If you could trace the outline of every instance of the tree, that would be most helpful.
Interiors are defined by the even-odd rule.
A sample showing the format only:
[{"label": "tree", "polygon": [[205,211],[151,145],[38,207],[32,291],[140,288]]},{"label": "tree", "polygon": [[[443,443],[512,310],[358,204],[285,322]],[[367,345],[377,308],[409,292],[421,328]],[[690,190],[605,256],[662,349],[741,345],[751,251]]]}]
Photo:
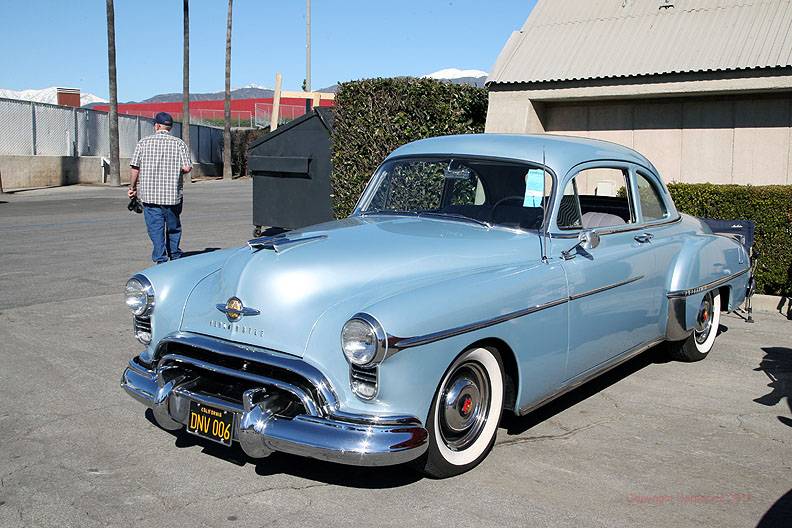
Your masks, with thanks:
[{"label": "tree", "polygon": [[182,120],[182,138],[190,151],[190,121],[189,100],[190,96],[189,85],[189,0],[183,0],[183,93],[182,97],[183,101]]},{"label": "tree", "polygon": [[108,64],[110,109],[109,118],[110,173],[109,183],[114,186],[120,186],[120,166],[117,89],[116,62],[115,32],[114,23],[114,4],[113,0],[106,0],[107,31],[108,47]]},{"label": "tree", "polygon": [[225,87],[224,118],[223,179],[232,179],[231,129],[231,48],[232,20],[233,0],[228,0],[225,65]]}]

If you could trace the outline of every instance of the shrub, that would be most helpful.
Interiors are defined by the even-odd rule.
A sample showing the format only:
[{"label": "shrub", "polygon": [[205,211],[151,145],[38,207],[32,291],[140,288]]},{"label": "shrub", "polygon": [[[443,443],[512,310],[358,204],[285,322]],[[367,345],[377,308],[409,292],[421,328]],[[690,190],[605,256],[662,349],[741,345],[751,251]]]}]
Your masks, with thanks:
[{"label": "shrub", "polygon": [[333,144],[331,185],[333,206],[336,217],[344,217],[351,213],[366,183],[376,168],[392,150],[410,141],[435,136],[483,132],[486,115],[488,97],[486,89],[463,85],[456,85],[430,79],[400,78],[378,78],[341,83],[335,99],[336,113],[332,140]]},{"label": "shrub", "polygon": [[754,186],[674,183],[668,186],[677,207],[680,211],[694,216],[719,219],[743,219],[755,221],[756,231],[754,249],[758,254],[756,276],[758,293],[777,295],[790,295],[792,291],[792,186]]},{"label": "shrub", "polygon": [[232,128],[231,133],[231,137],[232,147],[231,151],[232,155],[232,173],[234,177],[247,176],[247,150],[250,144],[269,131],[268,128],[259,129],[241,128]]}]

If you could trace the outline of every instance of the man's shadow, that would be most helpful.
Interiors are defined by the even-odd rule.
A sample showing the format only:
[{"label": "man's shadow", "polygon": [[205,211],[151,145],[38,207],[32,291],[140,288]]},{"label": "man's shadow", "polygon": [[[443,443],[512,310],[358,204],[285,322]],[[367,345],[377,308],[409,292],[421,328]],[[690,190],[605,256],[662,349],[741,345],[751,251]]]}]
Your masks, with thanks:
[{"label": "man's shadow", "polygon": [[201,250],[183,252],[182,254],[182,258],[198,255],[215,251],[219,250],[222,248],[212,247],[208,247]]},{"label": "man's shadow", "polygon": [[[762,347],[765,354],[755,371],[763,371],[771,381],[767,386],[772,389],[769,393],[754,400],[756,402],[766,406],[775,406],[785,397],[792,416],[792,349],[785,347]],[[792,428],[792,417],[777,416],[780,422]]]}]

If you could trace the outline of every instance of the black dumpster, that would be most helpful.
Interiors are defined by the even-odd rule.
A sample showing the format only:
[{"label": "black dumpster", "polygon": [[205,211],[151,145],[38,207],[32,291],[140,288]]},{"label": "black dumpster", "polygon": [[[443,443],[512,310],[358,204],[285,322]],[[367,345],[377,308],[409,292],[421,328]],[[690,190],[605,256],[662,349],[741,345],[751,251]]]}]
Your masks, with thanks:
[{"label": "black dumpster", "polygon": [[334,111],[330,108],[315,108],[310,112],[282,126],[260,138],[248,148],[248,170],[253,178],[253,214],[254,236],[261,236],[262,227],[272,228],[293,229],[333,219],[330,197],[331,147],[331,135]]}]

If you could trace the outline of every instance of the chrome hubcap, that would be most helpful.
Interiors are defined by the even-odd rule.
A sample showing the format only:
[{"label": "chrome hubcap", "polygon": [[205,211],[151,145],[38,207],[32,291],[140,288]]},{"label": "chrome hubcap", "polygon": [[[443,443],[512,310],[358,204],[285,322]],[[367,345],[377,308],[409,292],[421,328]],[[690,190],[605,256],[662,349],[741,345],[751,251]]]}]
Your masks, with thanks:
[{"label": "chrome hubcap", "polygon": [[489,411],[490,391],[489,380],[484,370],[479,364],[471,362],[460,365],[450,376],[441,394],[440,419],[440,434],[445,444],[453,450],[463,450],[475,442],[484,426]]},{"label": "chrome hubcap", "polygon": [[706,341],[709,336],[712,326],[713,315],[712,311],[713,305],[713,297],[711,292],[706,294],[701,304],[697,318],[696,325],[694,329],[694,336],[697,343],[702,344]]}]

